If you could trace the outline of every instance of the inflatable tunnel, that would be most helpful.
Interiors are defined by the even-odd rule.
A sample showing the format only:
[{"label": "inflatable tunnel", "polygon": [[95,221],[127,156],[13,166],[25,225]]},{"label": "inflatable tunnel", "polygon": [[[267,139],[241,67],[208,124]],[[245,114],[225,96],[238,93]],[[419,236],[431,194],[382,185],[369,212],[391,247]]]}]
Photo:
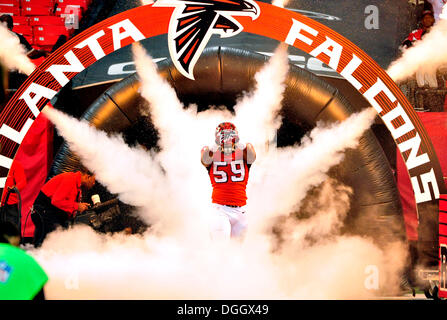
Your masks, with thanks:
[{"label": "inflatable tunnel", "polygon": [[[350,210],[345,222],[347,232],[371,236],[382,243],[398,238],[405,239],[405,230],[399,196],[391,168],[381,146],[372,131],[368,129],[362,137],[357,148],[348,150],[343,162],[331,170],[330,175],[345,184],[352,187],[354,191]],[[196,80],[190,80],[181,75],[168,59],[158,64],[160,73],[176,91],[179,98],[184,104],[196,103],[201,111],[209,105],[225,105],[231,110],[238,96],[253,87],[255,74],[267,60],[266,56],[239,49],[220,47],[214,47],[205,50],[196,65],[194,72]],[[282,109],[283,123],[278,133],[278,146],[295,143],[320,120],[331,122],[348,118],[353,112],[353,108],[348,101],[337,89],[313,74],[301,68],[291,65],[287,79]],[[125,132],[135,126],[141,119],[138,106],[146,103],[139,93],[140,82],[136,72],[108,89],[90,105],[82,117],[99,129],[108,132]],[[78,159],[64,143],[55,157],[49,176],[81,167]],[[156,131],[144,137],[146,145],[156,146]]]}]

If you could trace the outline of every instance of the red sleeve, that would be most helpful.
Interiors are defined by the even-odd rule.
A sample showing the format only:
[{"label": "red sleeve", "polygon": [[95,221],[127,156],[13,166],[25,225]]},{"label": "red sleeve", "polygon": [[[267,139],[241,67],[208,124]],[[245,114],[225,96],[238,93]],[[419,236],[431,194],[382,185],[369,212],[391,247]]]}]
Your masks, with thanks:
[{"label": "red sleeve", "polygon": [[23,191],[23,190],[27,184],[26,176],[24,170],[22,166],[19,162],[16,161],[15,163],[14,170],[14,181],[16,186],[20,192]]},{"label": "red sleeve", "polygon": [[412,31],[409,35],[407,39],[407,40],[412,41],[412,42],[417,40],[421,40],[422,32],[421,28],[416,30]]},{"label": "red sleeve", "polygon": [[51,203],[56,207],[70,214],[70,215],[74,213],[78,208],[78,204],[76,200],[78,191],[74,180],[70,180],[60,184],[59,187],[54,193],[51,198]]}]

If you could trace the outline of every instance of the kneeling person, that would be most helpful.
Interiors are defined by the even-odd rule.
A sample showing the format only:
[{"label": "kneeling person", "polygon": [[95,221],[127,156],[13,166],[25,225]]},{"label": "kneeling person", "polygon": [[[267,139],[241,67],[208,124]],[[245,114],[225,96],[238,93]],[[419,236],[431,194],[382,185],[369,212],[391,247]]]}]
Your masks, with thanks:
[{"label": "kneeling person", "polygon": [[68,220],[76,216],[76,213],[85,211],[91,205],[82,202],[81,188],[90,189],[95,185],[95,176],[88,172],[77,172],[67,172],[57,175],[48,181],[41,189],[33,205],[34,212],[31,216],[35,227],[34,240],[35,246],[40,246],[47,234],[53,231],[59,226],[68,227]]}]

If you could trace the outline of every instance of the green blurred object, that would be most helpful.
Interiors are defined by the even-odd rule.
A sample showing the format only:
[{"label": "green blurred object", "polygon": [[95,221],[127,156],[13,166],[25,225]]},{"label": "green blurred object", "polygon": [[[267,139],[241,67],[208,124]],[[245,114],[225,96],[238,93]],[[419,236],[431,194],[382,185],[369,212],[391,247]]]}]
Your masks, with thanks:
[{"label": "green blurred object", "polygon": [[8,244],[0,243],[0,300],[32,300],[41,290],[48,280],[47,275],[34,258],[21,249]]}]

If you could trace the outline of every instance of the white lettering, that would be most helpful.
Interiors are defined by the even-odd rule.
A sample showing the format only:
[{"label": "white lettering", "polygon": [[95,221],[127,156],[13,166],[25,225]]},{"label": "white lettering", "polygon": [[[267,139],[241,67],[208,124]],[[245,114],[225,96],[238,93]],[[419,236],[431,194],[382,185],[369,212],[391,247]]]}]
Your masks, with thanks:
[{"label": "white lettering", "polygon": [[[133,62],[128,62],[111,65],[108,70],[108,75],[119,75],[124,74],[135,73],[136,71],[135,66],[135,62],[131,61]],[[129,71],[124,70],[126,66],[132,66]]]},{"label": "white lettering", "polygon": [[379,288],[379,270],[377,266],[373,265],[368,265],[365,269],[365,274],[369,275],[365,278],[364,285],[367,290],[378,290]]},{"label": "white lettering", "polygon": [[[0,155],[0,167],[3,167],[9,170],[11,167],[13,160],[2,155]],[[5,186],[6,181],[7,177],[1,177],[0,180],[0,189],[3,189]]]},{"label": "white lettering", "polygon": [[46,71],[51,73],[56,80],[62,87],[66,85],[69,81],[68,77],[63,72],[76,72],[78,73],[84,70],[85,68],[80,61],[72,51],[68,51],[64,56],[69,63],[68,65],[59,65],[55,64],[50,66]]},{"label": "white lettering", "polygon": [[[121,48],[121,41],[126,38],[130,37],[135,41],[139,41],[144,39],[145,38],[143,34],[135,27],[129,19],[127,19],[108,27],[112,30],[113,38],[114,50],[117,50]],[[123,32],[119,32],[122,27],[124,30]]]},{"label": "white lettering", "polygon": [[289,55],[289,59],[297,66],[303,68],[305,67],[305,65],[299,62],[305,62],[306,60],[307,59],[303,56],[293,55]]},{"label": "white lettering", "polygon": [[13,159],[8,158],[2,155],[0,155],[0,167],[1,167],[5,168],[10,169],[11,165],[12,165]]},{"label": "white lettering", "polygon": [[[125,62],[111,65],[108,70],[108,75],[115,75],[128,74],[135,73],[136,71],[135,64],[134,60],[129,62]],[[158,62],[167,59],[165,57],[161,58],[154,59],[152,60],[156,63]],[[126,69],[125,71],[126,67],[128,67],[127,70]]]},{"label": "white lettering", "polygon": [[310,52],[311,55],[315,57],[323,53],[329,57],[330,59],[328,64],[332,69],[337,70],[338,65],[341,57],[342,51],[342,46],[333,40],[326,36],[326,40],[320,45]]},{"label": "white lettering", "polygon": [[[403,110],[402,106],[398,103],[397,107],[393,109],[381,117],[387,126],[391,133],[394,139],[396,140],[414,129],[414,127],[405,111]],[[394,126],[391,122],[399,117],[405,122],[396,128]]]},{"label": "white lettering", "polygon": [[432,197],[430,192],[429,183],[431,183],[434,193],[435,199],[439,199],[439,191],[433,167],[430,172],[420,175],[420,179],[422,183],[422,192],[419,184],[418,177],[411,177],[411,181],[415,195],[416,203],[426,202],[432,200]]},{"label": "white lettering", "polygon": [[353,73],[355,72],[362,62],[363,61],[359,58],[354,54],[352,59],[348,64],[342,71],[340,74],[342,76],[349,82],[358,90],[360,90],[363,86],[358,80],[353,77]]},{"label": "white lettering", "polygon": [[395,97],[385,84],[384,84],[380,78],[378,78],[376,83],[367,90],[364,94],[364,96],[376,110],[378,113],[382,112],[382,109],[375,99],[375,98],[380,92],[384,92],[389,99],[390,99],[392,103],[396,101]]},{"label": "white lettering", "polygon": [[324,66],[323,62],[314,57],[310,57],[306,65],[307,69],[315,71],[319,71],[334,72],[334,70],[333,69],[324,67]]},{"label": "white lettering", "polygon": [[421,142],[421,140],[418,134],[416,132],[416,136],[406,141],[399,144],[398,146],[402,153],[408,150],[411,150],[407,160],[406,161],[406,166],[408,170],[410,170],[421,165],[429,162],[430,160],[427,154],[425,153],[422,154],[418,156],[417,154],[419,150]]},{"label": "white lettering", "polygon": [[[38,116],[40,112],[37,106],[37,104],[40,100],[40,99],[44,97],[48,99],[52,99],[57,93],[58,92],[40,85],[33,82],[25,91],[19,99],[24,99],[30,110],[31,110],[35,117],[37,117]],[[34,97],[31,97],[31,93],[35,94]]]},{"label": "white lettering", "polygon": [[17,131],[5,124],[2,125],[0,129],[0,135],[1,135],[19,144],[21,143],[25,135],[33,123],[35,121],[31,119],[27,119],[26,123],[24,125],[21,130],[22,131]]},{"label": "white lettering", "polygon": [[99,38],[105,35],[105,31],[101,30],[88,38],[77,45],[74,47],[80,49],[86,47],[84,46],[88,46],[91,51],[96,59],[97,61],[105,56],[105,53],[100,45],[98,41]]},{"label": "white lettering", "polygon": [[314,36],[317,36],[318,32],[318,31],[292,18],[293,24],[289,32],[285,41],[288,44],[293,46],[296,40],[299,40],[303,42],[308,45],[311,45],[313,42],[313,40],[307,37],[300,32],[303,30],[309,33]]},{"label": "white lettering", "polygon": [[379,29],[379,10],[377,6],[373,5],[370,5],[366,7],[364,12],[365,14],[369,14],[365,19],[364,24],[365,28],[369,30],[374,29]]}]

